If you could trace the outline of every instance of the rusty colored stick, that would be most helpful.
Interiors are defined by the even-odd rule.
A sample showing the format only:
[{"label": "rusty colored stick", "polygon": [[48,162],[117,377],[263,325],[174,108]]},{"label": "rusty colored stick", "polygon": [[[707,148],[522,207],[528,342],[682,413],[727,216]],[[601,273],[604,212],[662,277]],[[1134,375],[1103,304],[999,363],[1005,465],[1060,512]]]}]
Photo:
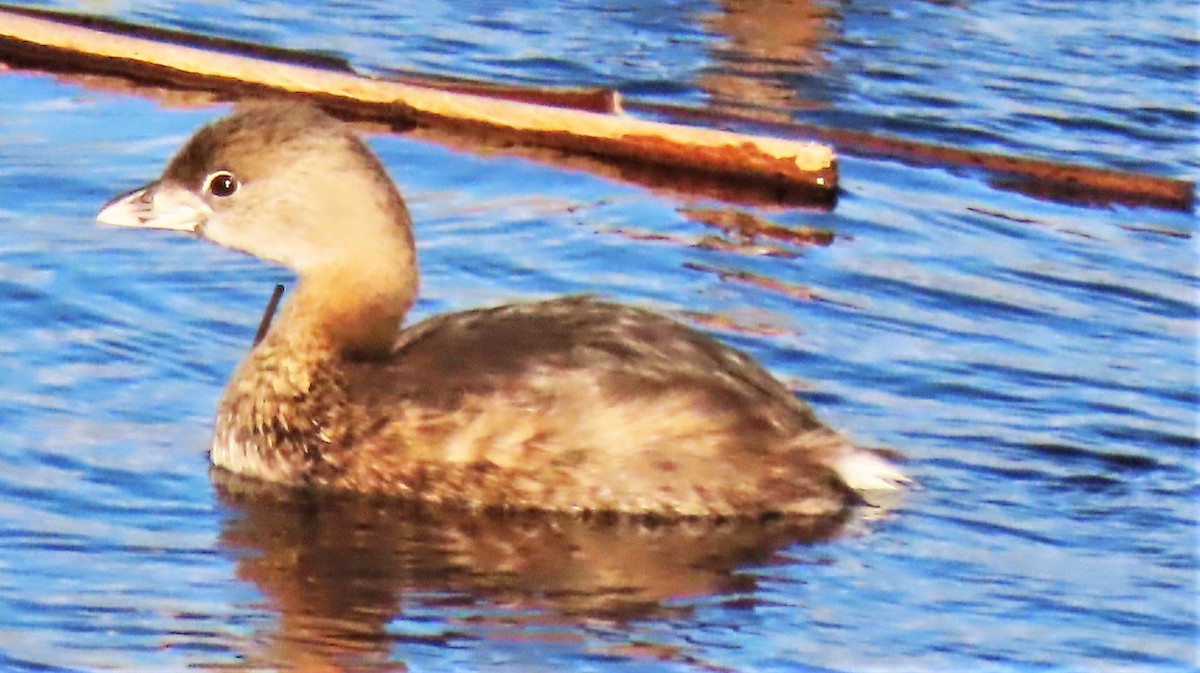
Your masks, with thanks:
[{"label": "rusty colored stick", "polygon": [[[681,106],[622,101],[618,92],[604,89],[564,89],[505,85],[433,75],[388,71],[386,77],[401,83],[476,96],[520,101],[534,104],[612,114],[621,113],[624,107],[676,122],[724,127],[735,125],[753,128],[773,135],[794,138],[814,138],[834,145],[838,151],[849,155],[889,158],[913,165],[931,165],[984,171],[992,175],[995,186],[1052,200],[1101,205],[1119,204],[1152,207],[1190,212],[1195,206],[1195,186],[1191,181],[1044,160],[1003,155],[801,123],[766,122],[740,116]],[[5,12],[64,23],[99,31],[120,33],[204,49],[212,49],[263,59],[350,73],[353,68],[343,59],[225,39],[130,24],[103,18],[0,5],[0,22]],[[63,62],[53,63],[54,54],[42,54],[33,65],[64,67]],[[5,43],[0,32],[0,59],[5,55]],[[93,64],[102,68],[111,63]]]},{"label": "rusty colored stick", "polygon": [[547,106],[362,77],[340,69],[293,63],[222,49],[210,49],[122,32],[102,30],[38,15],[0,10],[0,59],[12,62],[122,75],[196,88],[283,92],[311,97],[360,117],[395,122],[397,118],[419,125],[486,136],[636,164],[653,164],[687,172],[808,191],[817,200],[833,200],[837,187],[837,170],[833,151],[824,145],[636,119],[620,114],[608,114]]},{"label": "rusty colored stick", "polygon": [[995,186],[1051,200],[1098,205],[1121,204],[1191,212],[1195,204],[1195,184],[1190,181],[1131,172],[1090,167],[1047,160],[1011,156],[883,136],[861,131],[828,128],[810,124],[768,122],[680,106],[624,102],[625,107],[632,111],[650,114],[679,123],[705,123],[720,126],[741,125],[778,136],[814,138],[832,144],[840,154],[893,159],[912,165],[973,169],[991,173]]}]

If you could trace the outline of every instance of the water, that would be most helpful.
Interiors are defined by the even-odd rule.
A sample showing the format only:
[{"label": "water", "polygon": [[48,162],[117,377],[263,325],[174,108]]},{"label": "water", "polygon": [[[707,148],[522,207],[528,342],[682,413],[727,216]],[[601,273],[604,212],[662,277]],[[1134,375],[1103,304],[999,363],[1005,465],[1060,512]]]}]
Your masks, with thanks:
[{"label": "water", "polygon": [[[978,177],[850,157],[841,159],[844,192],[833,212],[758,211],[777,224],[831,228],[839,236],[829,247],[785,247],[786,257],[697,245],[716,232],[685,217],[684,207],[713,206],[519,159],[467,154],[396,136],[369,139],[411,202],[425,279],[417,314],[572,292],[591,292],[681,315],[709,314],[733,323],[708,329],[756,356],[858,442],[901,450],[918,485],[887,515],[814,543],[795,531],[729,528],[645,529],[527,520],[492,522],[422,517],[398,508],[351,502],[283,503],[209,475],[205,453],[214,402],[229,371],[246,348],[273,283],[290,280],[285,272],[182,236],[101,229],[90,218],[103,200],[152,176],[189,132],[221,110],[181,110],[36,74],[0,72],[0,399],[0,668],[7,670],[663,670],[1177,670],[1197,667],[1197,227],[1194,213],[1071,207],[995,190]],[[701,104],[970,147],[1197,179],[1197,3],[894,2],[812,3],[577,1],[509,6],[444,2],[307,5],[277,2],[52,4],[131,20],[338,54],[365,70],[400,68],[516,82],[614,86],[641,100]],[[812,291],[821,301],[758,286],[721,271],[755,273]]]}]

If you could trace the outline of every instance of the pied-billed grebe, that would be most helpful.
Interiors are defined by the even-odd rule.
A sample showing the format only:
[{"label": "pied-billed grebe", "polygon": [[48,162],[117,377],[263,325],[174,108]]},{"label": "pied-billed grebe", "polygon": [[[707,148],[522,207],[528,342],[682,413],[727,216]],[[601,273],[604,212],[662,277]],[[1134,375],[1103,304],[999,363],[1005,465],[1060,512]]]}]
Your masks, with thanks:
[{"label": "pied-billed grebe", "polygon": [[308,103],[260,102],[241,106],[234,114],[200,129],[171,161],[159,179],[106,205],[96,218],[106,224],[193,232],[215,243],[285,265],[296,272],[300,282],[265,337],[238,366],[219,403],[211,453],[215,466],[287,485],[389,495],[466,508],[628,513],[661,516],[841,515],[856,500],[855,489],[886,488],[905,479],[892,465],[824,427],[804,403],[744,354],[663,316],[581,296],[440,315],[401,329],[417,290],[418,277],[410,218],[403,200],[377,159],[348,127]]}]

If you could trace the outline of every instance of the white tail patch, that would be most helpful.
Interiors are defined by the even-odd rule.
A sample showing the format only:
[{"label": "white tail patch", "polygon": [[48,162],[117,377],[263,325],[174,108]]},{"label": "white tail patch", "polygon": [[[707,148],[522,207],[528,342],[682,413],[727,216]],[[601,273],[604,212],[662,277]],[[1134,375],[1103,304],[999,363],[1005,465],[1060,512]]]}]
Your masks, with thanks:
[{"label": "white tail patch", "polygon": [[903,484],[909,483],[910,479],[884,457],[872,451],[851,446],[848,450],[832,461],[831,465],[847,485],[856,491],[895,491]]}]

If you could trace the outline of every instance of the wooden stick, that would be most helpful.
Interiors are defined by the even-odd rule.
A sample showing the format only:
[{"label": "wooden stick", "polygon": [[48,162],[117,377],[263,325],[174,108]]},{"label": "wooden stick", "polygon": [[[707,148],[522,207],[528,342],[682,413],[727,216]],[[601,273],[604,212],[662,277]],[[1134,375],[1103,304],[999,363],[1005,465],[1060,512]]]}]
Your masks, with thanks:
[{"label": "wooden stick", "polygon": [[666,165],[689,171],[808,190],[817,198],[832,199],[837,187],[836,161],[832,150],[824,145],[641,120],[622,115],[604,114],[441,90],[391,81],[380,81],[333,69],[266,59],[238,53],[205,49],[140,36],[100,30],[31,14],[0,10],[0,59],[82,65],[103,72],[125,74],[200,87],[258,89],[307,95],[338,106],[351,106],[367,117],[399,118],[417,124],[495,135],[541,146],[644,164]]},{"label": "wooden stick", "polygon": [[279,302],[284,292],[284,286],[281,284],[277,284],[274,289],[271,297],[265,309],[256,332],[253,343],[255,345],[261,342],[266,335],[268,331]]},{"label": "wooden stick", "polygon": [[769,122],[671,105],[638,103],[625,101],[623,106],[632,111],[646,113],[678,123],[705,123],[726,126],[736,124],[779,136],[814,138],[832,144],[840,154],[894,159],[910,165],[926,166],[930,165],[983,171],[991,175],[994,186],[1052,200],[1095,205],[1117,204],[1152,207],[1190,212],[1195,206],[1195,184],[1190,181],[1117,170],[1096,168],[1046,160],[1012,156],[889,137],[861,131],[828,128],[810,124]]},{"label": "wooden stick", "polygon": [[[459,93],[617,115],[625,108],[680,124],[702,123],[710,126],[750,128],[757,132],[786,138],[815,139],[832,144],[842,154],[894,159],[912,165],[929,165],[984,171],[996,187],[1051,200],[1085,204],[1145,206],[1190,212],[1195,206],[1195,185],[1192,181],[971,150],[803,123],[765,122],[751,118],[681,106],[623,101],[618,92],[604,89],[571,89],[516,86],[398,71],[386,71],[387,78],[404,84]],[[348,73],[354,72],[345,60],[334,57],[164,29],[135,25],[106,18],[0,5],[0,25],[6,12],[111,33],[121,33],[151,40]],[[752,185],[745,181],[740,185],[707,183],[686,191],[698,191],[719,198],[756,201],[795,201],[770,185]],[[648,166],[646,171],[624,169],[619,176],[670,190],[672,179]],[[128,68],[110,62],[93,64],[98,69],[128,74]],[[28,53],[18,56],[42,66],[54,65],[50,54],[31,59]],[[87,67],[88,53],[72,55],[75,72]],[[5,38],[0,33],[0,57],[4,56]],[[812,195],[802,190],[799,197],[806,201]]]},{"label": "wooden stick", "polygon": [[[232,39],[129,23],[105,17],[0,4],[0,13],[4,12],[48,20],[108,33],[119,33],[169,43],[244,55],[252,57],[349,73],[356,72],[344,58]],[[386,70],[381,73],[385,79],[413,85],[468,94],[612,114],[622,112],[619,92],[597,88],[544,88],[498,84],[442,75],[421,74],[398,70]]]}]

